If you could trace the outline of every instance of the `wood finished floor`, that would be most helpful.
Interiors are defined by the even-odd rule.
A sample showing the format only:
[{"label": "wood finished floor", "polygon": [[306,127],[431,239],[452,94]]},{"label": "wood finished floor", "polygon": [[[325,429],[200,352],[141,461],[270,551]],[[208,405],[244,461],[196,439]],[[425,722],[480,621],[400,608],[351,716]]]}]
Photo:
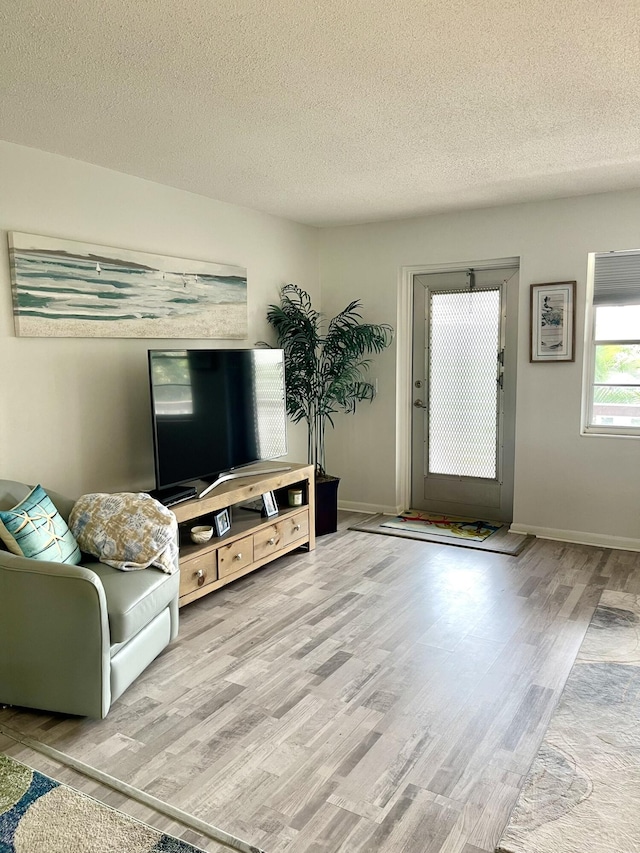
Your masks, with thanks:
[{"label": "wood finished floor", "polygon": [[[180,638],[137,680],[101,722],[10,709],[0,710],[0,721],[274,853],[487,853],[495,847],[547,725],[603,588],[640,592],[640,554],[535,539],[518,557],[346,530],[351,518],[344,514],[338,534],[319,539],[316,552],[293,554],[181,610]],[[162,820],[160,827],[217,853],[222,849]],[[142,808],[113,793],[107,801],[157,825]],[[62,779],[93,794],[101,788],[90,781]],[[20,758],[21,746],[4,750]]]}]

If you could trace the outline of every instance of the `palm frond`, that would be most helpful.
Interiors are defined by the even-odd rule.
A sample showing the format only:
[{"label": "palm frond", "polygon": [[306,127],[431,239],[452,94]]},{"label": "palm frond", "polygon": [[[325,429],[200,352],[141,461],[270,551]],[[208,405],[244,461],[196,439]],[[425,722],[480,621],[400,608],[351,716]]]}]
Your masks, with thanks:
[{"label": "palm frond", "polygon": [[338,412],[354,413],[358,402],[374,400],[375,386],[364,378],[371,360],[364,357],[371,353],[380,353],[392,343],[394,329],[388,324],[372,324],[362,322],[359,299],[352,301],[326,324],[322,314],[314,309],[310,295],[297,285],[287,284],[280,290],[281,305],[269,305],[266,318],[276,333],[277,345],[284,350],[285,358],[287,412],[294,422],[306,421],[308,428],[308,444],[309,462],[315,464],[318,471],[324,472],[324,437],[327,422],[333,426],[333,415]]}]

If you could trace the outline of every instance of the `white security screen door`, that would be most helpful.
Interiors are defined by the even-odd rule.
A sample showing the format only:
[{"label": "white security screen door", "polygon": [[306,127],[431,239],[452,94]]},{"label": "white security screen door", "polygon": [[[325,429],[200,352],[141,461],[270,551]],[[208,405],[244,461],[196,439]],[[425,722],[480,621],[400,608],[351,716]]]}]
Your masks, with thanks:
[{"label": "white security screen door", "polygon": [[[414,331],[412,508],[463,515],[476,515],[495,520],[511,520],[512,471],[508,463],[506,471],[508,481],[505,489],[505,415],[506,279],[513,278],[517,270],[500,269],[468,272],[427,274],[414,277]],[[511,417],[507,428],[512,432]]]},{"label": "white security screen door", "polygon": [[498,375],[496,368],[500,346],[500,287],[485,290],[437,292],[429,293],[428,328],[428,473],[482,478],[496,480],[498,471]]}]

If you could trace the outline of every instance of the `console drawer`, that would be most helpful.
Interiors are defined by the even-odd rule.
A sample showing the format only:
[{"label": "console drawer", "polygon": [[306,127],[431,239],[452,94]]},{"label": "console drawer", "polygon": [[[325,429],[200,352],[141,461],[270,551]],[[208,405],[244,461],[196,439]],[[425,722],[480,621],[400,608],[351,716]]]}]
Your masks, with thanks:
[{"label": "console drawer", "polygon": [[254,547],[253,536],[250,535],[237,540],[218,549],[218,577],[222,578],[235,573],[246,566],[252,563],[254,559]]},{"label": "console drawer", "polygon": [[180,597],[192,592],[216,580],[217,580],[217,567],[216,550],[211,550],[187,560],[180,560],[180,586],[179,593]]},{"label": "console drawer", "polygon": [[270,526],[259,531],[254,534],[254,559],[257,560],[271,553],[275,553],[295,541],[304,537],[308,534],[309,524],[308,509],[280,521],[276,521]]},{"label": "console drawer", "polygon": [[284,540],[283,545],[287,544],[308,535],[309,529],[309,514],[307,509],[301,512],[284,520],[282,524],[284,528]]}]

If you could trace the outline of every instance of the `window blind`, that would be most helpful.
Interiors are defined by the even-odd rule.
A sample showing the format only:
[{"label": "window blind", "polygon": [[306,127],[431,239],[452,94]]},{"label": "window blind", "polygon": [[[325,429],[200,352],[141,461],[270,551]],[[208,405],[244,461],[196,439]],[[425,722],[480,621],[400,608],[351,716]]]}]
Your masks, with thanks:
[{"label": "window blind", "polygon": [[640,250],[636,251],[612,252],[595,255],[594,305],[620,305],[636,303],[640,303]]}]

